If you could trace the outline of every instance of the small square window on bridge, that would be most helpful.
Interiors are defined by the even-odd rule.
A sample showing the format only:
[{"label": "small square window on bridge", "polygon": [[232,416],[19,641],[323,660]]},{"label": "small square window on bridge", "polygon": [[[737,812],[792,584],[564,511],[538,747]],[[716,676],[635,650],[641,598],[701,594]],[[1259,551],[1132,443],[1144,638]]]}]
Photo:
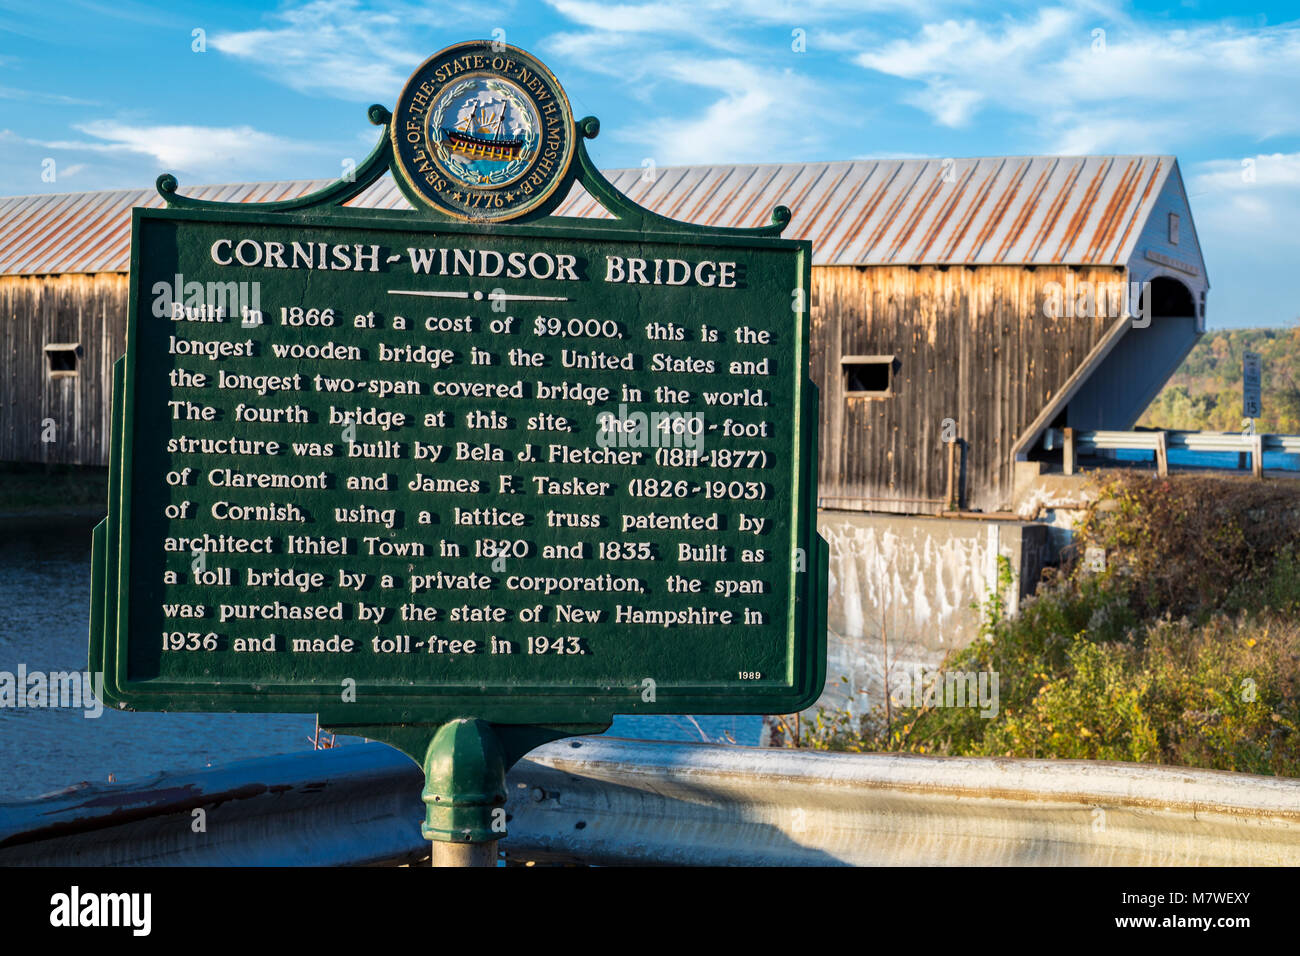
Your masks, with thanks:
[{"label": "small square window on bridge", "polygon": [[863,397],[885,397],[892,394],[893,355],[877,355],[869,356],[855,355],[842,357],[841,362],[844,378],[844,390],[846,398]]},{"label": "small square window on bridge", "polygon": [[61,377],[76,376],[78,372],[78,361],[82,350],[80,344],[49,344],[45,346],[44,351],[47,363],[47,371],[51,377]]}]

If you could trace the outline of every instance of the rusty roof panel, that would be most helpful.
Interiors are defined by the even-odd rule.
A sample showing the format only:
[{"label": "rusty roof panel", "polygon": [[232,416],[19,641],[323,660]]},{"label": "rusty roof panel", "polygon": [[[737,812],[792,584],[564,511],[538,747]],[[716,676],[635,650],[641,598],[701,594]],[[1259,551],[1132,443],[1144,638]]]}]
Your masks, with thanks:
[{"label": "rusty roof panel", "polygon": [[[1170,156],[1092,156],[1088,157],[992,157],[949,160],[867,160],[821,163],[702,166],[612,170],[605,173],[615,187],[662,216],[722,227],[765,226],[775,205],[789,205],[794,215],[785,235],[814,241],[814,265],[931,264],[1124,264],[1176,161]],[[130,209],[135,206],[162,207],[162,199],[151,189],[0,198],[0,274],[23,275],[128,270]],[[328,185],[324,179],[214,185],[186,189],[186,195],[208,200],[262,202],[296,197]],[[410,208],[390,177],[384,177],[347,205],[387,209]],[[556,215],[586,218],[610,218],[596,200],[579,187],[559,205]]]}]

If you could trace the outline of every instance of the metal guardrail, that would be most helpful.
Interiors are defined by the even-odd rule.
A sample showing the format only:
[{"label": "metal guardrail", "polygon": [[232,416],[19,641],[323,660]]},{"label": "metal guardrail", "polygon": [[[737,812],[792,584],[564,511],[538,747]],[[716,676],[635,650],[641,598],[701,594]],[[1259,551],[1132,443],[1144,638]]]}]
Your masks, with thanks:
[{"label": "metal guardrail", "polygon": [[[1254,450],[1256,438],[1260,440],[1263,451],[1300,454],[1300,435],[1269,434],[1251,435],[1233,432],[1179,431],[1088,431],[1080,430],[1075,432],[1076,448],[1081,451],[1091,451],[1099,449],[1121,449],[1156,450],[1160,434],[1165,436],[1167,448],[1204,452],[1227,452],[1248,453]],[[1044,436],[1044,449],[1053,450],[1064,447],[1065,437],[1062,429],[1048,429]]]},{"label": "metal guardrail", "polygon": [[124,865],[325,866],[407,862],[428,855],[429,849],[418,828],[424,817],[422,770],[399,752],[380,744],[361,744],[238,762],[206,770],[161,774],[149,780],[108,784],[81,784],[29,802],[0,804],[0,865]]},{"label": "metal guardrail", "polygon": [[[829,753],[587,737],[561,741],[537,749],[509,773],[509,836],[502,846],[510,858],[607,864],[752,865],[1300,865],[1300,780],[1143,765],[1094,762]],[[0,805],[0,864],[138,864],[317,865],[404,862],[428,855],[419,833],[421,773],[407,758],[379,744],[366,744],[237,764],[187,775],[164,775],[146,784],[86,787],[28,803]],[[194,810],[205,809],[206,833],[193,833]]]},{"label": "metal guardrail", "polygon": [[512,798],[508,851],[540,860],[578,860],[593,863],[935,865],[1103,865],[1300,864],[1300,780],[1131,764],[998,758],[951,758],[880,754],[841,754],[588,738],[541,748],[518,772],[520,789]]},{"label": "metal guardrail", "polygon": [[1262,455],[1267,452],[1279,452],[1287,454],[1300,454],[1300,435],[1268,434],[1253,435],[1231,432],[1173,431],[1122,431],[1049,429],[1044,432],[1043,446],[1046,451],[1062,450],[1066,474],[1072,474],[1075,469],[1075,456],[1105,450],[1143,450],[1154,452],[1159,473],[1163,475],[1168,471],[1167,452],[1172,449],[1206,453],[1225,452],[1250,456],[1252,470],[1257,476],[1263,473]]},{"label": "metal guardrail", "polygon": [[1259,438],[1263,452],[1280,452],[1290,454],[1300,454],[1300,435],[1264,434],[1256,436],[1234,433],[1194,432],[1169,432],[1169,447],[1197,451],[1212,452],[1210,451],[1247,452],[1253,450],[1254,439]]}]

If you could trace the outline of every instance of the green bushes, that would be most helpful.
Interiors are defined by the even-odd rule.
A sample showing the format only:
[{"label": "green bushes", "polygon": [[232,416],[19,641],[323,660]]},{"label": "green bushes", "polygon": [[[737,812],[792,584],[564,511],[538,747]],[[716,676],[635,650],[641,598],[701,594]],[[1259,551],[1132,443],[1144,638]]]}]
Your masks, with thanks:
[{"label": "green bushes", "polygon": [[[801,744],[819,749],[1123,760],[1300,776],[1300,560],[1300,499],[1293,484],[1195,476],[1161,479],[1133,474],[1106,486],[1079,526],[1074,547],[1015,619],[1001,619],[999,601],[987,602],[983,638],[947,658],[942,671],[997,673],[1000,698],[995,716],[983,718],[977,708],[932,706],[873,707],[867,714],[823,713],[804,727]],[[1106,549],[1106,570],[1091,573],[1080,559],[1090,546]]]},{"label": "green bushes", "polygon": [[[1293,572],[1288,594],[1285,577],[1277,577],[1289,566],[1294,572],[1294,549],[1300,540],[1300,496],[1294,481],[1200,476],[1152,477],[1133,474],[1106,485],[1077,530],[1077,550],[1092,544],[1107,550],[1107,575],[1111,590],[1125,595],[1135,613],[1145,619],[1165,615],[1177,617],[1253,607],[1274,579],[1284,588],[1272,598],[1294,607],[1300,596]],[[1082,570],[1073,566],[1067,570],[1077,582]]]},{"label": "green bushes", "polygon": [[0,514],[57,514],[106,508],[108,469],[104,467],[0,462]]}]

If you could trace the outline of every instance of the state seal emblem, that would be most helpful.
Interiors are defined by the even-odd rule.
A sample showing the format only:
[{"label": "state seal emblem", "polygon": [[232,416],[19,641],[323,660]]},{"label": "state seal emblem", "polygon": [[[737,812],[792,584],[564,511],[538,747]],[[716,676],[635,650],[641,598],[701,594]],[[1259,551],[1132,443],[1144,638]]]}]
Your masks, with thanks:
[{"label": "state seal emblem", "polygon": [[390,128],[399,184],[408,196],[457,219],[490,222],[507,220],[548,209],[564,197],[556,192],[566,179],[575,151],[575,130],[568,99],[556,79],[541,62],[518,48],[491,41],[475,41],[451,46],[430,57],[415,72],[401,92]]}]

